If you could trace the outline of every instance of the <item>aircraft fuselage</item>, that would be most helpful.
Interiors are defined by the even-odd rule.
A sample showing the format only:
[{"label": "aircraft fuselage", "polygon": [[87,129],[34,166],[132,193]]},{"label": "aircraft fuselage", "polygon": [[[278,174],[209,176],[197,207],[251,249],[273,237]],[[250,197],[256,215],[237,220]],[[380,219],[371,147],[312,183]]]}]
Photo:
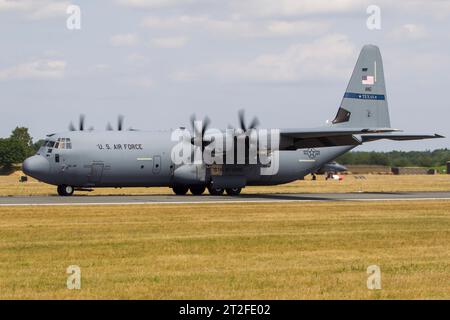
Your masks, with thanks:
[{"label": "aircraft fuselage", "polygon": [[49,137],[48,141],[55,143],[59,140],[70,141],[70,149],[57,147],[54,143],[41,148],[35,156],[27,160],[24,164],[25,173],[43,182],[54,185],[68,185],[80,188],[103,187],[147,187],[162,186],[171,187],[178,184],[206,184],[214,175],[239,177],[245,181],[245,185],[272,185],[281,184],[297,180],[314,171],[335,158],[353,148],[355,146],[343,146],[309,149],[300,149],[292,151],[279,151],[279,166],[276,173],[272,175],[261,175],[260,165],[218,165],[220,170],[211,170],[210,166],[205,166],[206,174],[206,180],[179,181],[175,171],[180,167],[172,161],[171,155],[175,142],[171,140],[171,131],[150,132],[140,131],[113,131],[97,132],[75,131],[62,134],[56,134]]}]

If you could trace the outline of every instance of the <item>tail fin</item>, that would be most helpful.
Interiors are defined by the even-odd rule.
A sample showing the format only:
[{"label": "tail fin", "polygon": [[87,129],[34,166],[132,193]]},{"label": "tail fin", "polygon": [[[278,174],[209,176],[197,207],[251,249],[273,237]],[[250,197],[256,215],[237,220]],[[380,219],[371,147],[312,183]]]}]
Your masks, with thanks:
[{"label": "tail fin", "polygon": [[333,121],[333,125],[337,126],[359,128],[390,128],[390,120],[387,101],[383,68],[382,60],[379,48],[373,45],[365,45],[362,49],[353,72],[340,106],[338,113]]}]

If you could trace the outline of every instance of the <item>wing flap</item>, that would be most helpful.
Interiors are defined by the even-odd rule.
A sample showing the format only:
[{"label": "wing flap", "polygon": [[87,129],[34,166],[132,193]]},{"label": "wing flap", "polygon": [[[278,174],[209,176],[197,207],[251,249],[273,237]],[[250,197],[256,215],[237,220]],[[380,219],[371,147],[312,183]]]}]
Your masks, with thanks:
[{"label": "wing flap", "polygon": [[417,140],[428,139],[440,138],[444,138],[444,136],[437,134],[383,134],[369,134],[367,135],[362,135],[361,138],[363,143],[366,142],[374,141],[384,139],[399,141]]},{"label": "wing flap", "polygon": [[337,146],[343,146],[358,145],[362,143],[360,135],[372,133],[386,133],[393,132],[398,130],[390,128],[378,128],[374,129],[370,128],[319,128],[315,129],[286,129],[280,130],[280,150],[294,150],[304,148],[326,147]]},{"label": "wing flap", "polygon": [[398,129],[386,128],[341,128],[331,127],[329,128],[305,129],[283,129],[279,131],[281,136],[297,138],[297,139],[314,138],[327,137],[332,136],[353,135],[375,133],[384,133],[400,131]]}]

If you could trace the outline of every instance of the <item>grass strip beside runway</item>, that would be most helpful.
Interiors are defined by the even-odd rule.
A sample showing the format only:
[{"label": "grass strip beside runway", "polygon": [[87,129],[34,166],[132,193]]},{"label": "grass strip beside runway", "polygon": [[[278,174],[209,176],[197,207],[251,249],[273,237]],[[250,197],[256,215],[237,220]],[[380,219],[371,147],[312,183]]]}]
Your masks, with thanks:
[{"label": "grass strip beside runway", "polygon": [[[390,298],[403,299],[450,298],[450,201],[393,201],[388,203],[372,202],[351,202],[228,204],[74,207],[2,207],[0,213],[0,298],[52,298],[75,299],[85,298],[218,299],[312,299],[345,298],[368,299]],[[82,290],[67,290],[66,285],[66,268],[70,265],[80,265],[82,276]],[[382,290],[368,290],[366,269],[370,265],[380,265],[382,278]]]}]

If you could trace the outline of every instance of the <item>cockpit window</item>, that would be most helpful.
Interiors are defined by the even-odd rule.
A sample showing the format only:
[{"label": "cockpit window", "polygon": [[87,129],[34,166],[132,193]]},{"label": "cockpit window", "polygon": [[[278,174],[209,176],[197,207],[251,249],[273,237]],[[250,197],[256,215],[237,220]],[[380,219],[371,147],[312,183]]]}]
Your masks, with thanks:
[{"label": "cockpit window", "polygon": [[72,146],[70,138],[58,138],[55,144],[54,148],[59,149],[72,149]]},{"label": "cockpit window", "polygon": [[46,140],[43,145],[43,147],[53,148],[55,143],[54,141]]},{"label": "cockpit window", "polygon": [[70,139],[68,138],[58,138],[56,141],[46,140],[42,146],[50,149],[54,148],[57,149],[72,149],[72,144]]}]

